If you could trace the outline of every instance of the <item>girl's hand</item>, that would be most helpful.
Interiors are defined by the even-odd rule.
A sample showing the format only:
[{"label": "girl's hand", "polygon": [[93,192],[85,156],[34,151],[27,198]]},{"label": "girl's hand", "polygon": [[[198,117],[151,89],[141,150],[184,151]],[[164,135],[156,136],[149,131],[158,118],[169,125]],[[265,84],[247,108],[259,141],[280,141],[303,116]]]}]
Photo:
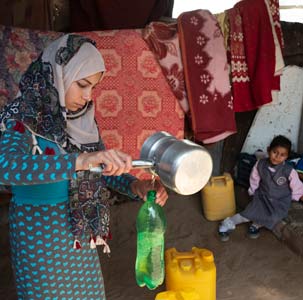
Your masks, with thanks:
[{"label": "girl's hand", "polygon": [[102,163],[102,174],[108,176],[118,176],[124,173],[128,173],[132,167],[132,160],[131,156],[119,150],[110,149],[110,150],[101,151],[86,153],[82,153],[77,157],[76,162],[76,171],[83,170],[88,170],[93,167],[99,167]]},{"label": "girl's hand", "polygon": [[140,179],[133,181],[131,184],[131,189],[133,193],[137,195],[145,201],[146,199],[147,192],[150,190],[156,190],[157,194],[156,195],[156,203],[160,205],[160,206],[164,206],[168,198],[168,195],[165,188],[164,187],[160,182],[161,181],[156,180],[153,186],[152,180],[138,180]]}]

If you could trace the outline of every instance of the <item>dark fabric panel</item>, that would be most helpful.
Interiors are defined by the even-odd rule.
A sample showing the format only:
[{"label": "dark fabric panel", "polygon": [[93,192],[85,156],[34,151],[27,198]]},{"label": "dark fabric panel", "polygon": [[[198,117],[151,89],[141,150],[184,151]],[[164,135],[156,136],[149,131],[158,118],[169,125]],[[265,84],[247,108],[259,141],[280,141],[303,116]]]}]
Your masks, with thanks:
[{"label": "dark fabric panel", "polygon": [[158,20],[162,17],[171,17],[172,13],[174,0],[127,0],[129,1],[121,0],[110,0],[112,1],[104,0],[72,0],[70,4],[71,31],[105,30],[110,29],[121,29],[142,28],[150,22]]},{"label": "dark fabric panel", "polygon": [[283,50],[283,54],[284,60],[286,65],[296,65],[302,67],[303,67],[303,25],[302,23],[292,22],[283,22],[282,20],[281,24],[284,40],[284,42],[285,46]]},{"label": "dark fabric panel", "polygon": [[235,165],[236,165],[238,158],[247,135],[255,116],[257,110],[253,110],[255,111],[241,112],[235,114],[237,127],[237,134],[232,135],[228,137],[228,138],[224,140],[223,154],[221,164],[221,169],[222,173],[227,172],[233,174]]}]

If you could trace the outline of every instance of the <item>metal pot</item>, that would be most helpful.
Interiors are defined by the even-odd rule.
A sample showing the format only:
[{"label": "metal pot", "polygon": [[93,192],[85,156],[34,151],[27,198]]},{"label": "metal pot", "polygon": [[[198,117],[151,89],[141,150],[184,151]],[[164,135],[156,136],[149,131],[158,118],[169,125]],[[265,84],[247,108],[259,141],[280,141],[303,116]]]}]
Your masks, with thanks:
[{"label": "metal pot", "polygon": [[[157,132],[146,139],[143,144],[140,154],[140,160],[133,160],[132,164],[133,168],[147,168],[152,173],[159,176],[160,180],[165,186],[179,194],[186,195],[190,195],[196,193],[204,187],[208,181],[211,175],[213,166],[211,157],[207,150],[203,147],[190,141],[184,139],[180,140],[166,132],[162,131],[161,132]],[[97,172],[103,172],[101,167],[91,168],[90,171]]]},{"label": "metal pot", "polygon": [[[196,193],[204,187],[208,181],[211,175],[213,166],[211,156],[205,148],[188,140],[180,140],[166,132],[162,131],[154,134],[147,138],[143,144],[140,155],[141,162],[148,161],[150,171],[155,174],[158,175],[162,183],[167,187],[181,195],[190,195]],[[136,161],[133,161],[133,165],[136,165]]]}]

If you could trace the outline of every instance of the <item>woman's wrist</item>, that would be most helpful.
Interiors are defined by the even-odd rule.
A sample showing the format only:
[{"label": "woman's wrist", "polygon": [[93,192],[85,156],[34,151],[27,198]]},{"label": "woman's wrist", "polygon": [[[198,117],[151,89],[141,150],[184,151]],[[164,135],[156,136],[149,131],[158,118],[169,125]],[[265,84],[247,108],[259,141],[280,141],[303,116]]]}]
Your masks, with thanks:
[{"label": "woman's wrist", "polygon": [[76,172],[81,170],[82,169],[83,159],[83,155],[82,153],[78,155],[76,159],[75,166],[75,170]]}]

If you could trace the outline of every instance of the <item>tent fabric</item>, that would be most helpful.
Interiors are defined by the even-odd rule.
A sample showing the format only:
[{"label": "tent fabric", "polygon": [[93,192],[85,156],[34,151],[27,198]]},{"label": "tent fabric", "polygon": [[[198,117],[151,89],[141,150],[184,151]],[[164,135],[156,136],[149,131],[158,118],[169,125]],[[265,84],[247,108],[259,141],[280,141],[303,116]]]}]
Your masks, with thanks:
[{"label": "tent fabric", "polygon": [[162,17],[171,17],[173,8],[174,0],[130,0],[126,1],[116,0],[93,0],[89,1],[85,0],[74,0],[70,2],[70,8],[71,30],[76,31],[104,30],[117,29],[125,29],[142,28],[150,22],[159,20]]}]

